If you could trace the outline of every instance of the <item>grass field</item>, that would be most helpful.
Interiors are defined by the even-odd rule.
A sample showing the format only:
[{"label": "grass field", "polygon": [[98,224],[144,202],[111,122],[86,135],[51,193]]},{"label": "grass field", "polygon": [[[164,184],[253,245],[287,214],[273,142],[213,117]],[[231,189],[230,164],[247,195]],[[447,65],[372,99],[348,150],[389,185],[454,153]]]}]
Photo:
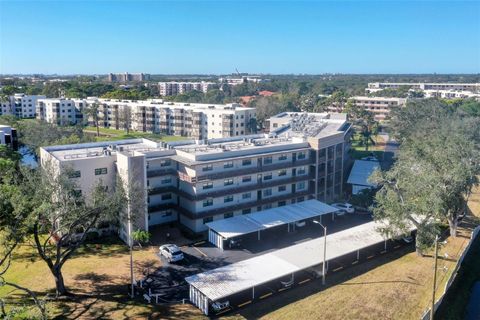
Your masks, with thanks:
[{"label": "grass field", "polygon": [[[150,139],[156,141],[162,141],[167,142],[185,140],[189,137],[175,136],[165,135],[143,132],[130,131],[128,135],[125,130],[119,130],[107,128],[99,128],[100,136],[96,138],[99,141],[118,140],[138,138],[143,138]],[[85,127],[83,131],[96,136],[96,127]]]}]

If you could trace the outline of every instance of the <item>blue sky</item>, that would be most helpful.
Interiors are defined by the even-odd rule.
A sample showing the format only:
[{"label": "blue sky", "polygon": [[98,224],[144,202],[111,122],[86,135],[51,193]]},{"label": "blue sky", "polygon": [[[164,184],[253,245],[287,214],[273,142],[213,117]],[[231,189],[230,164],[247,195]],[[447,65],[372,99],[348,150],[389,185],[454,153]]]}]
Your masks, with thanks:
[{"label": "blue sky", "polygon": [[171,74],[200,73],[232,73],[237,68],[240,72],[263,73],[475,73],[480,72],[480,1],[463,2],[429,1],[420,2],[394,1],[277,2],[235,1],[214,2],[120,1],[39,1],[33,2],[0,0],[0,73],[34,73],[83,74],[117,72],[139,72]]}]

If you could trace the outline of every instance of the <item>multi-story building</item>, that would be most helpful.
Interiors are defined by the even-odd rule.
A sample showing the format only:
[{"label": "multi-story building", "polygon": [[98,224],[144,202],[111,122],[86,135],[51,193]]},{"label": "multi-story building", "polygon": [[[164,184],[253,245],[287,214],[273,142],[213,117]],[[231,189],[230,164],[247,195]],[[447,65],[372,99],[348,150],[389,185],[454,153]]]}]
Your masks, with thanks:
[{"label": "multi-story building", "polygon": [[[39,118],[46,121],[58,123],[62,115],[66,115],[66,120],[84,121],[80,111],[97,103],[98,109],[99,126],[107,128],[123,129],[127,126],[134,131],[160,133],[191,137],[195,139],[220,138],[237,136],[254,133],[256,129],[255,108],[247,108],[235,103],[224,105],[164,102],[163,100],[151,100],[137,101],[88,98],[84,99],[63,100],[55,99],[43,99],[39,107]],[[71,108],[73,117],[68,118],[68,112]],[[92,116],[88,124],[94,125]],[[53,107],[46,107],[49,102]],[[73,115],[74,107],[76,114],[75,118]]]},{"label": "multi-story building", "polygon": [[17,134],[16,129],[6,125],[0,125],[0,145],[6,145],[16,150],[18,147]]},{"label": "multi-story building", "polygon": [[207,82],[201,81],[203,82],[158,82],[159,87],[159,91],[161,96],[168,96],[180,94],[194,90],[206,93],[209,90],[216,84],[212,82]]},{"label": "multi-story building", "polygon": [[480,92],[480,83],[391,83],[385,82],[387,83],[376,82],[378,83],[368,83],[367,92],[373,92],[385,89],[397,89],[403,87],[410,87],[411,89],[424,90],[450,90],[461,91]]},{"label": "multi-story building", "polygon": [[471,98],[480,99],[480,92],[476,93],[471,92],[469,91],[447,90],[425,90],[423,91],[425,99],[426,98],[434,98],[455,99],[466,99]]},{"label": "multi-story building", "polygon": [[100,179],[106,185],[114,189],[117,174],[130,184],[140,185],[146,206],[137,224],[148,230],[152,225],[175,221],[195,232],[203,232],[208,222],[315,198],[324,201],[332,201],[342,196],[344,176],[347,166],[350,135],[350,126],[344,115],[283,113],[271,119],[271,133],[219,139],[182,141],[160,144],[143,139],[49,147],[41,148],[41,164],[52,163],[59,169],[69,167],[73,170],[72,179],[76,179],[79,191],[86,196]]},{"label": "multi-story building", "polygon": [[270,81],[269,79],[264,79],[258,76],[242,76],[237,78],[229,77],[223,78],[219,78],[219,82],[221,83],[225,83],[229,85],[233,86],[249,82],[256,83],[258,83]]},{"label": "multi-story building", "polygon": [[[390,112],[393,108],[397,108],[405,106],[407,99],[403,98],[387,97],[376,97],[360,96],[356,96],[349,99],[355,105],[373,113],[375,120],[380,121],[386,120],[388,117]],[[339,113],[344,112],[344,106],[339,104],[328,106],[328,112],[334,112]]]},{"label": "multi-story building", "polygon": [[131,82],[136,81],[134,82],[146,81],[150,79],[150,75],[149,74],[139,73],[131,74],[126,72],[124,73],[109,73],[107,79],[110,82],[119,82],[123,83],[127,82]]},{"label": "multi-story building", "polygon": [[70,125],[84,122],[83,121],[83,108],[85,104],[82,100],[77,100],[61,98],[55,99],[48,99],[38,99],[36,107],[36,115],[37,119],[46,121],[50,123],[54,123],[60,125]]},{"label": "multi-story building", "polygon": [[45,96],[37,95],[26,95],[22,93],[20,93],[10,96],[4,101],[0,102],[0,115],[7,115],[5,114],[13,115],[19,118],[35,118],[36,112],[36,103],[38,99],[46,98]]}]

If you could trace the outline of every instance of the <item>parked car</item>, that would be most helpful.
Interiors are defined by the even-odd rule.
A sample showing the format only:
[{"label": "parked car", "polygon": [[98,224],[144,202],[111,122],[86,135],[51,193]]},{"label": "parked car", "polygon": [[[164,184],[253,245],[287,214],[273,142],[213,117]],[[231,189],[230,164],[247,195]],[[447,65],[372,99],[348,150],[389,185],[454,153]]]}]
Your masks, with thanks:
[{"label": "parked car", "polygon": [[222,301],[224,302],[217,301],[212,303],[212,307],[215,312],[219,312],[226,309],[230,307],[230,305],[229,301]]},{"label": "parked car", "polygon": [[299,227],[300,228],[305,226],[306,224],[307,223],[303,220],[295,222],[296,227]]},{"label": "parked car", "polygon": [[177,262],[183,260],[184,258],[183,252],[174,244],[168,244],[160,246],[159,251],[160,255],[166,258],[168,262]]},{"label": "parked car", "polygon": [[228,243],[230,249],[231,248],[237,248],[241,247],[242,243],[242,239],[240,238],[232,238],[234,239],[230,239]]},{"label": "parked car", "polygon": [[335,203],[331,205],[338,209],[342,210],[347,213],[353,213],[355,212],[355,208],[351,204],[347,203]]},{"label": "parked car", "polygon": [[373,161],[378,162],[379,160],[374,156],[370,156],[366,157],[360,159],[362,160],[367,161]]},{"label": "parked car", "polygon": [[403,241],[408,244],[412,243],[414,240],[414,238],[410,235],[404,235],[402,238]]}]

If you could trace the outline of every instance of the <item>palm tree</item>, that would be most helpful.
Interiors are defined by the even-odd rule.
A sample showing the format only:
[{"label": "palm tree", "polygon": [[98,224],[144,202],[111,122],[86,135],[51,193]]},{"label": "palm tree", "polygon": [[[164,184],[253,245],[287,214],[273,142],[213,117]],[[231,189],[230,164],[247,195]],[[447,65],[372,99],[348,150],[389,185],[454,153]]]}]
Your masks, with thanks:
[{"label": "palm tree", "polygon": [[100,136],[99,127],[99,119],[98,115],[99,105],[96,103],[94,103],[89,106],[88,106],[84,109],[84,113],[87,117],[87,121],[90,116],[93,120],[94,124],[96,128],[97,133],[97,137]]}]

